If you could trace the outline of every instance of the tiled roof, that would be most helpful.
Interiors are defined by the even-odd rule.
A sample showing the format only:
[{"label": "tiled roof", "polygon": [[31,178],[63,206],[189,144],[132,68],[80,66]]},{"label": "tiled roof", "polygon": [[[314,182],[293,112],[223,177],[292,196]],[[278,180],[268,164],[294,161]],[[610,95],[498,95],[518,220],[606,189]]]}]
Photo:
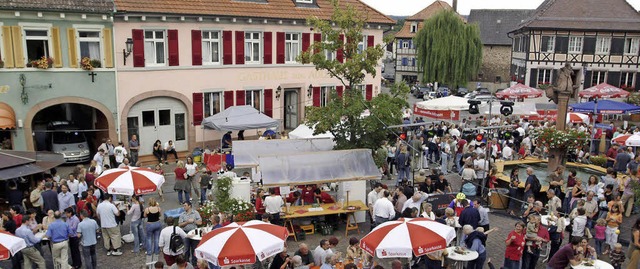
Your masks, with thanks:
[{"label": "tiled roof", "polygon": [[0,0],[0,9],[19,10],[57,11],[83,12],[92,13],[110,13],[114,8],[112,0]]},{"label": "tiled roof", "polygon": [[[264,3],[249,1],[227,0],[115,0],[116,8],[118,12],[136,13],[154,13],[163,14],[196,15],[231,16],[282,19],[305,19],[311,16],[316,16],[322,19],[330,19],[333,12],[333,7],[330,0],[316,0],[318,8],[298,7],[297,8],[293,0],[268,0]],[[394,20],[358,0],[341,0],[340,5],[351,5],[368,16],[368,21],[372,23],[395,24]]]},{"label": "tiled roof", "polygon": [[[430,18],[435,15],[439,12],[443,10],[454,10],[447,2],[441,1],[436,1],[431,4],[417,13],[405,19],[404,25],[401,30],[396,33],[395,38],[412,38],[418,33],[411,33],[411,23],[418,22],[417,30],[419,31],[422,27],[424,21]],[[465,21],[464,17],[463,17],[458,14],[463,21]]]},{"label": "tiled roof", "polygon": [[525,20],[532,14],[534,10],[528,10],[516,9],[512,10],[498,9],[483,9],[481,10],[471,10],[468,19],[468,23],[477,23],[479,27],[481,39],[484,45],[511,45],[513,41],[506,35],[511,31],[515,29],[521,23]]},{"label": "tiled roof", "polygon": [[640,13],[625,0],[583,0],[579,1],[571,0],[545,0],[532,15],[529,19],[519,25],[518,29],[523,28],[582,30],[631,31],[640,32]]}]

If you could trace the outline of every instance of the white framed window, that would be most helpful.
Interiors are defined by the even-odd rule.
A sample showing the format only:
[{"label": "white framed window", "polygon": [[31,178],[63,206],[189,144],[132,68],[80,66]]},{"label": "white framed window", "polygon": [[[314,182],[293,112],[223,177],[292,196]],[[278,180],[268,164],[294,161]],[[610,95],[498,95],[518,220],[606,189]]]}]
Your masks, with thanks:
[{"label": "white framed window", "polygon": [[552,53],[555,51],[555,36],[542,36],[542,41],[541,52]]},{"label": "white framed window", "polygon": [[582,53],[583,43],[583,37],[574,36],[570,36],[569,38],[568,47],[568,53]]},{"label": "white framed window", "polygon": [[622,87],[626,86],[627,87],[633,87],[635,84],[635,72],[623,72],[621,73],[621,77],[620,86]]},{"label": "white framed window", "polygon": [[221,44],[221,36],[219,31],[208,31],[204,30],[206,31],[202,31],[202,50],[203,64],[220,64]]},{"label": "white framed window", "polygon": [[411,27],[411,33],[416,33],[417,31],[417,26],[418,26],[416,22],[412,22]]},{"label": "white framed window", "polygon": [[224,100],[222,94],[222,92],[206,92],[202,95],[204,95],[204,101],[203,103],[204,107],[203,112],[204,110],[204,117],[208,117],[216,114],[222,111],[224,107],[223,104]]},{"label": "white framed window", "polygon": [[253,106],[256,110],[261,111],[262,111],[262,92],[261,88],[256,90],[246,90],[245,93],[245,105],[249,105]]},{"label": "white framed window", "polygon": [[[325,56],[328,61],[331,61],[336,59],[336,53],[337,52],[326,49],[328,50],[325,50]],[[328,41],[326,35],[323,35],[323,42],[329,46],[333,44],[333,42],[332,41]]]},{"label": "white framed window", "polygon": [[594,86],[605,82],[606,80],[606,71],[593,71],[592,74],[591,82],[591,86]]},{"label": "white framed window", "polygon": [[596,42],[596,46],[595,50],[596,54],[609,54],[610,50],[611,42],[611,37],[597,37]]},{"label": "white framed window", "polygon": [[552,80],[553,70],[551,69],[539,69],[538,72],[538,77],[537,82],[538,80],[538,85],[545,84],[550,84]]},{"label": "white framed window", "polygon": [[144,32],[145,38],[144,40],[145,44],[145,62],[148,66],[159,65],[166,65],[166,52],[167,48],[166,43],[166,35],[164,30],[147,30]]},{"label": "white framed window", "polygon": [[261,50],[260,52],[261,44],[261,32],[245,32],[245,63],[260,63],[261,55]]},{"label": "white framed window", "polygon": [[24,44],[25,56],[29,62],[39,59],[43,57],[51,57],[50,34],[49,27],[23,27]]},{"label": "white framed window", "polygon": [[92,59],[96,59],[102,61],[102,40],[101,31],[97,29],[93,30],[77,29],[77,39],[79,51],[79,59],[86,57]]},{"label": "white framed window", "polygon": [[335,86],[322,86],[324,87],[320,87],[320,107],[324,107],[328,104],[330,93],[335,90]]},{"label": "white framed window", "polygon": [[357,51],[358,53],[362,53],[366,48],[367,44],[367,35],[363,35],[363,37],[360,41],[357,46]]},{"label": "white framed window", "polygon": [[296,59],[300,52],[300,34],[298,33],[286,33],[285,36],[285,62],[288,63],[296,63]]},{"label": "white framed window", "polygon": [[312,4],[313,2],[313,0],[296,0],[297,3]]},{"label": "white framed window", "polygon": [[403,49],[408,49],[409,47],[409,42],[405,40],[403,40],[402,42],[401,40],[402,48]]},{"label": "white framed window", "polygon": [[637,55],[638,53],[639,46],[640,42],[640,38],[636,37],[626,37],[625,40],[624,54],[629,55]]}]

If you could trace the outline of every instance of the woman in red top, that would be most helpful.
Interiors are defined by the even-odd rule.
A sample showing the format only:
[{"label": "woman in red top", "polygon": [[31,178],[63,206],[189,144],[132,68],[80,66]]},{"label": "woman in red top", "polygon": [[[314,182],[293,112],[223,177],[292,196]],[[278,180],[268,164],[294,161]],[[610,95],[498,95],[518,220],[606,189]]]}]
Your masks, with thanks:
[{"label": "woman in red top", "polygon": [[263,201],[264,190],[262,189],[257,189],[256,194],[255,202],[256,214],[256,218],[257,220],[261,220],[262,219],[262,215],[265,214],[265,207]]},{"label": "woman in red top", "polygon": [[9,211],[13,219],[16,224],[16,227],[20,227],[22,224],[22,214],[20,214],[21,208],[20,210],[20,206],[16,205],[14,205],[10,207]]},{"label": "woman in red top", "polygon": [[504,265],[503,268],[506,269],[518,269],[520,266],[520,260],[523,254],[525,243],[525,235],[523,231],[526,224],[520,221],[515,224],[515,229],[509,233],[505,241],[506,245]]},{"label": "woman in red top", "polygon": [[[186,173],[187,173],[184,162],[178,161],[176,169],[174,169],[175,177],[175,181],[174,190],[178,192],[178,199],[180,204],[182,204],[186,201],[190,201],[191,184],[187,181],[187,177]],[[183,194],[185,195],[185,199],[183,201]]]},{"label": "woman in red top", "polygon": [[498,183],[497,180],[497,170],[496,168],[492,168],[490,172],[488,184],[489,189],[494,189],[496,188]]}]

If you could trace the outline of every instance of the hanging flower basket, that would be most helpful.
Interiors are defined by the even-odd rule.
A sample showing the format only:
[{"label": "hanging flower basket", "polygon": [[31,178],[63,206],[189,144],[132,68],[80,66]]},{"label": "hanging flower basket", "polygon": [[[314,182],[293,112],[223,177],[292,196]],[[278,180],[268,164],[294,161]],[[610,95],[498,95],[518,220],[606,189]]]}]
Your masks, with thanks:
[{"label": "hanging flower basket", "polygon": [[54,62],[53,58],[43,56],[43,57],[37,60],[34,60],[28,63],[27,66],[30,67],[41,69],[47,69],[53,66],[53,62]]},{"label": "hanging flower basket", "polygon": [[537,138],[540,143],[548,145],[549,149],[557,149],[570,150],[575,149],[579,146],[586,146],[588,139],[587,141],[588,135],[584,132],[579,132],[576,130],[572,130],[560,131],[553,128],[545,128],[540,132],[536,134]]}]

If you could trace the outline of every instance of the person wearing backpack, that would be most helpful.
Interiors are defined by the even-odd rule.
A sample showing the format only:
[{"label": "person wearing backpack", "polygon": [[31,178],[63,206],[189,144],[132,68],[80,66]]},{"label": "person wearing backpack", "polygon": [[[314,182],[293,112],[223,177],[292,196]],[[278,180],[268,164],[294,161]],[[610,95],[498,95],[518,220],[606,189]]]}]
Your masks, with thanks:
[{"label": "person wearing backpack", "polygon": [[174,217],[167,217],[165,220],[167,226],[160,231],[160,237],[158,245],[162,250],[165,261],[168,267],[172,265],[176,262],[176,257],[183,254],[185,250],[184,240],[187,238],[187,234],[178,226],[174,224]]},{"label": "person wearing backpack", "polygon": [[525,196],[523,197],[533,196],[537,199],[536,195],[539,195],[541,188],[541,186],[538,178],[534,175],[534,171],[533,168],[529,167],[526,170],[527,175],[528,175],[526,180],[524,193],[525,191]]}]

